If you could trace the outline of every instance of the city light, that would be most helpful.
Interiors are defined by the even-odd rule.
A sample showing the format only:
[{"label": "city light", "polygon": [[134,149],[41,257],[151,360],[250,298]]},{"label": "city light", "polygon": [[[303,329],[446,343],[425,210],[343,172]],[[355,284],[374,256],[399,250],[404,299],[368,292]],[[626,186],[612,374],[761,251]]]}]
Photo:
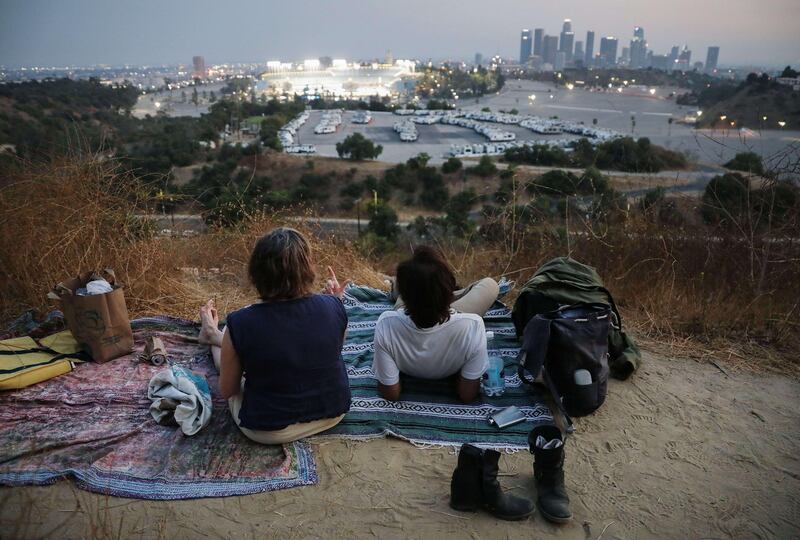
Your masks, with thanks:
[{"label": "city light", "polygon": [[778,121],[778,125],[782,128],[785,127],[786,123],[785,121]]},{"label": "city light", "polygon": [[698,117],[702,116],[703,112],[702,110],[698,110],[697,113],[697,117]]},{"label": "city light", "polygon": [[766,115],[762,117],[762,121],[765,121],[769,118]]},{"label": "city light", "polygon": [[651,95],[655,95],[656,91],[656,89],[655,88],[651,88],[650,90],[649,88],[649,92]]},{"label": "city light", "polygon": [[529,100],[533,101],[534,100],[536,99],[536,95],[532,94],[528,96]]},{"label": "city light", "polygon": [[574,84],[572,83],[568,83],[567,82],[566,87],[569,90],[573,90],[574,88]]},{"label": "city light", "polygon": [[727,116],[725,115],[721,115],[720,118],[721,121],[725,121],[727,118]]}]

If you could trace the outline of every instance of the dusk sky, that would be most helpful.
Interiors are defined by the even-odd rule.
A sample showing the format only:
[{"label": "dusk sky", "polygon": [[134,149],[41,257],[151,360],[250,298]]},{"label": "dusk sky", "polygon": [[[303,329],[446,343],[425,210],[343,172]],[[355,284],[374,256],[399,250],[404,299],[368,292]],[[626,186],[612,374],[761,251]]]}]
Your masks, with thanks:
[{"label": "dusk sky", "polygon": [[519,50],[519,33],[522,27],[544,27],[549,35],[558,35],[563,18],[572,18],[576,40],[584,40],[587,29],[596,30],[596,51],[601,34],[621,37],[620,50],[630,39],[634,25],[643,26],[650,46],[657,53],[666,53],[673,44],[688,44],[693,53],[692,61],[704,61],[708,45],[721,46],[720,65],[762,64],[776,66],[800,64],[800,0],[495,0],[410,0],[399,2],[356,0],[319,1],[305,0],[253,0],[229,2],[198,0],[141,0],[122,2],[115,0],[0,0],[0,66],[189,63],[193,55],[204,55],[208,63],[243,61],[300,60],[324,55],[357,59],[381,57],[390,49],[395,58],[471,59],[475,52],[516,58]]}]

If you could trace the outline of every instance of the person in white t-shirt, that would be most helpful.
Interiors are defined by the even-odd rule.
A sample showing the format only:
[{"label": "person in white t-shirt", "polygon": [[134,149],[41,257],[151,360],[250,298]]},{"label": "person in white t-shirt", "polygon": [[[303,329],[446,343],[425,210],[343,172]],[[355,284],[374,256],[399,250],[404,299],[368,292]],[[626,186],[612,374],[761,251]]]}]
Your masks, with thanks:
[{"label": "person in white t-shirt", "polygon": [[384,312],[377,322],[374,341],[375,349],[372,369],[381,395],[388,400],[398,400],[401,392],[400,373],[426,379],[443,379],[457,374],[456,391],[462,402],[472,402],[477,396],[482,376],[488,366],[485,331],[482,317],[498,296],[499,290],[498,284],[490,278],[485,278],[457,292],[455,276],[440,251],[427,246],[415,248],[412,258],[401,263],[397,267],[396,284],[400,297],[393,311]]}]

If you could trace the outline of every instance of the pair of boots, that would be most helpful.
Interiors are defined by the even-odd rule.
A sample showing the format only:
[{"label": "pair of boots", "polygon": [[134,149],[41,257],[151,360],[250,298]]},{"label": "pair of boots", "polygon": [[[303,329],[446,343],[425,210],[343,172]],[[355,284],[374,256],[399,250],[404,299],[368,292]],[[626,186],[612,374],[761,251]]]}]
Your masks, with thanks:
[{"label": "pair of boots", "polygon": [[[458,465],[452,476],[450,506],[457,511],[476,511],[479,507],[483,507],[496,517],[505,520],[521,520],[533,513],[533,503],[527,499],[504,493],[497,480],[499,453],[493,450],[484,450],[468,444],[463,444],[459,454]],[[565,490],[563,469],[564,457],[563,440],[560,430],[555,426],[541,426],[534,429],[529,436],[530,451],[535,456],[534,473],[537,489],[537,505],[541,514],[550,521],[557,523],[567,523],[572,517],[569,507],[569,499]],[[536,441],[540,436],[546,441],[558,440],[560,444],[551,444],[546,448],[540,448]]]}]

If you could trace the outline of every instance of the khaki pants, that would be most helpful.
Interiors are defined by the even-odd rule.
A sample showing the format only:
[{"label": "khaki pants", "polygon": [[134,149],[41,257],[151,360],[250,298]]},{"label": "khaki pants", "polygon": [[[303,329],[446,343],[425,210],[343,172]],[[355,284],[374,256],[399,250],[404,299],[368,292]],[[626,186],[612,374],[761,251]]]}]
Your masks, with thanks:
[{"label": "khaki pants", "polygon": [[[454,292],[455,301],[450,306],[459,312],[476,314],[483,317],[490,307],[496,301],[499,294],[499,286],[495,280],[491,278],[485,278],[471,284],[465,288]],[[395,305],[395,309],[400,309],[404,307],[403,299],[398,297]]]},{"label": "khaki pants", "polygon": [[[307,422],[292,424],[283,429],[270,431],[262,430],[251,430],[240,425],[239,414],[243,402],[244,382],[243,377],[240,393],[228,399],[229,409],[234,420],[242,433],[252,441],[263,444],[282,444],[295,441],[322,432],[335,426],[343,419],[344,415]],[[212,358],[218,373],[220,366],[220,360],[219,347],[212,346]]]},{"label": "khaki pants", "polygon": [[333,427],[343,419],[344,415],[307,422],[298,423],[290,425],[280,430],[269,431],[261,430],[253,430],[240,426],[239,413],[242,403],[243,397],[243,393],[241,393],[228,399],[229,408],[234,420],[241,431],[246,437],[255,442],[263,444],[282,444],[294,441],[317,434]]}]

